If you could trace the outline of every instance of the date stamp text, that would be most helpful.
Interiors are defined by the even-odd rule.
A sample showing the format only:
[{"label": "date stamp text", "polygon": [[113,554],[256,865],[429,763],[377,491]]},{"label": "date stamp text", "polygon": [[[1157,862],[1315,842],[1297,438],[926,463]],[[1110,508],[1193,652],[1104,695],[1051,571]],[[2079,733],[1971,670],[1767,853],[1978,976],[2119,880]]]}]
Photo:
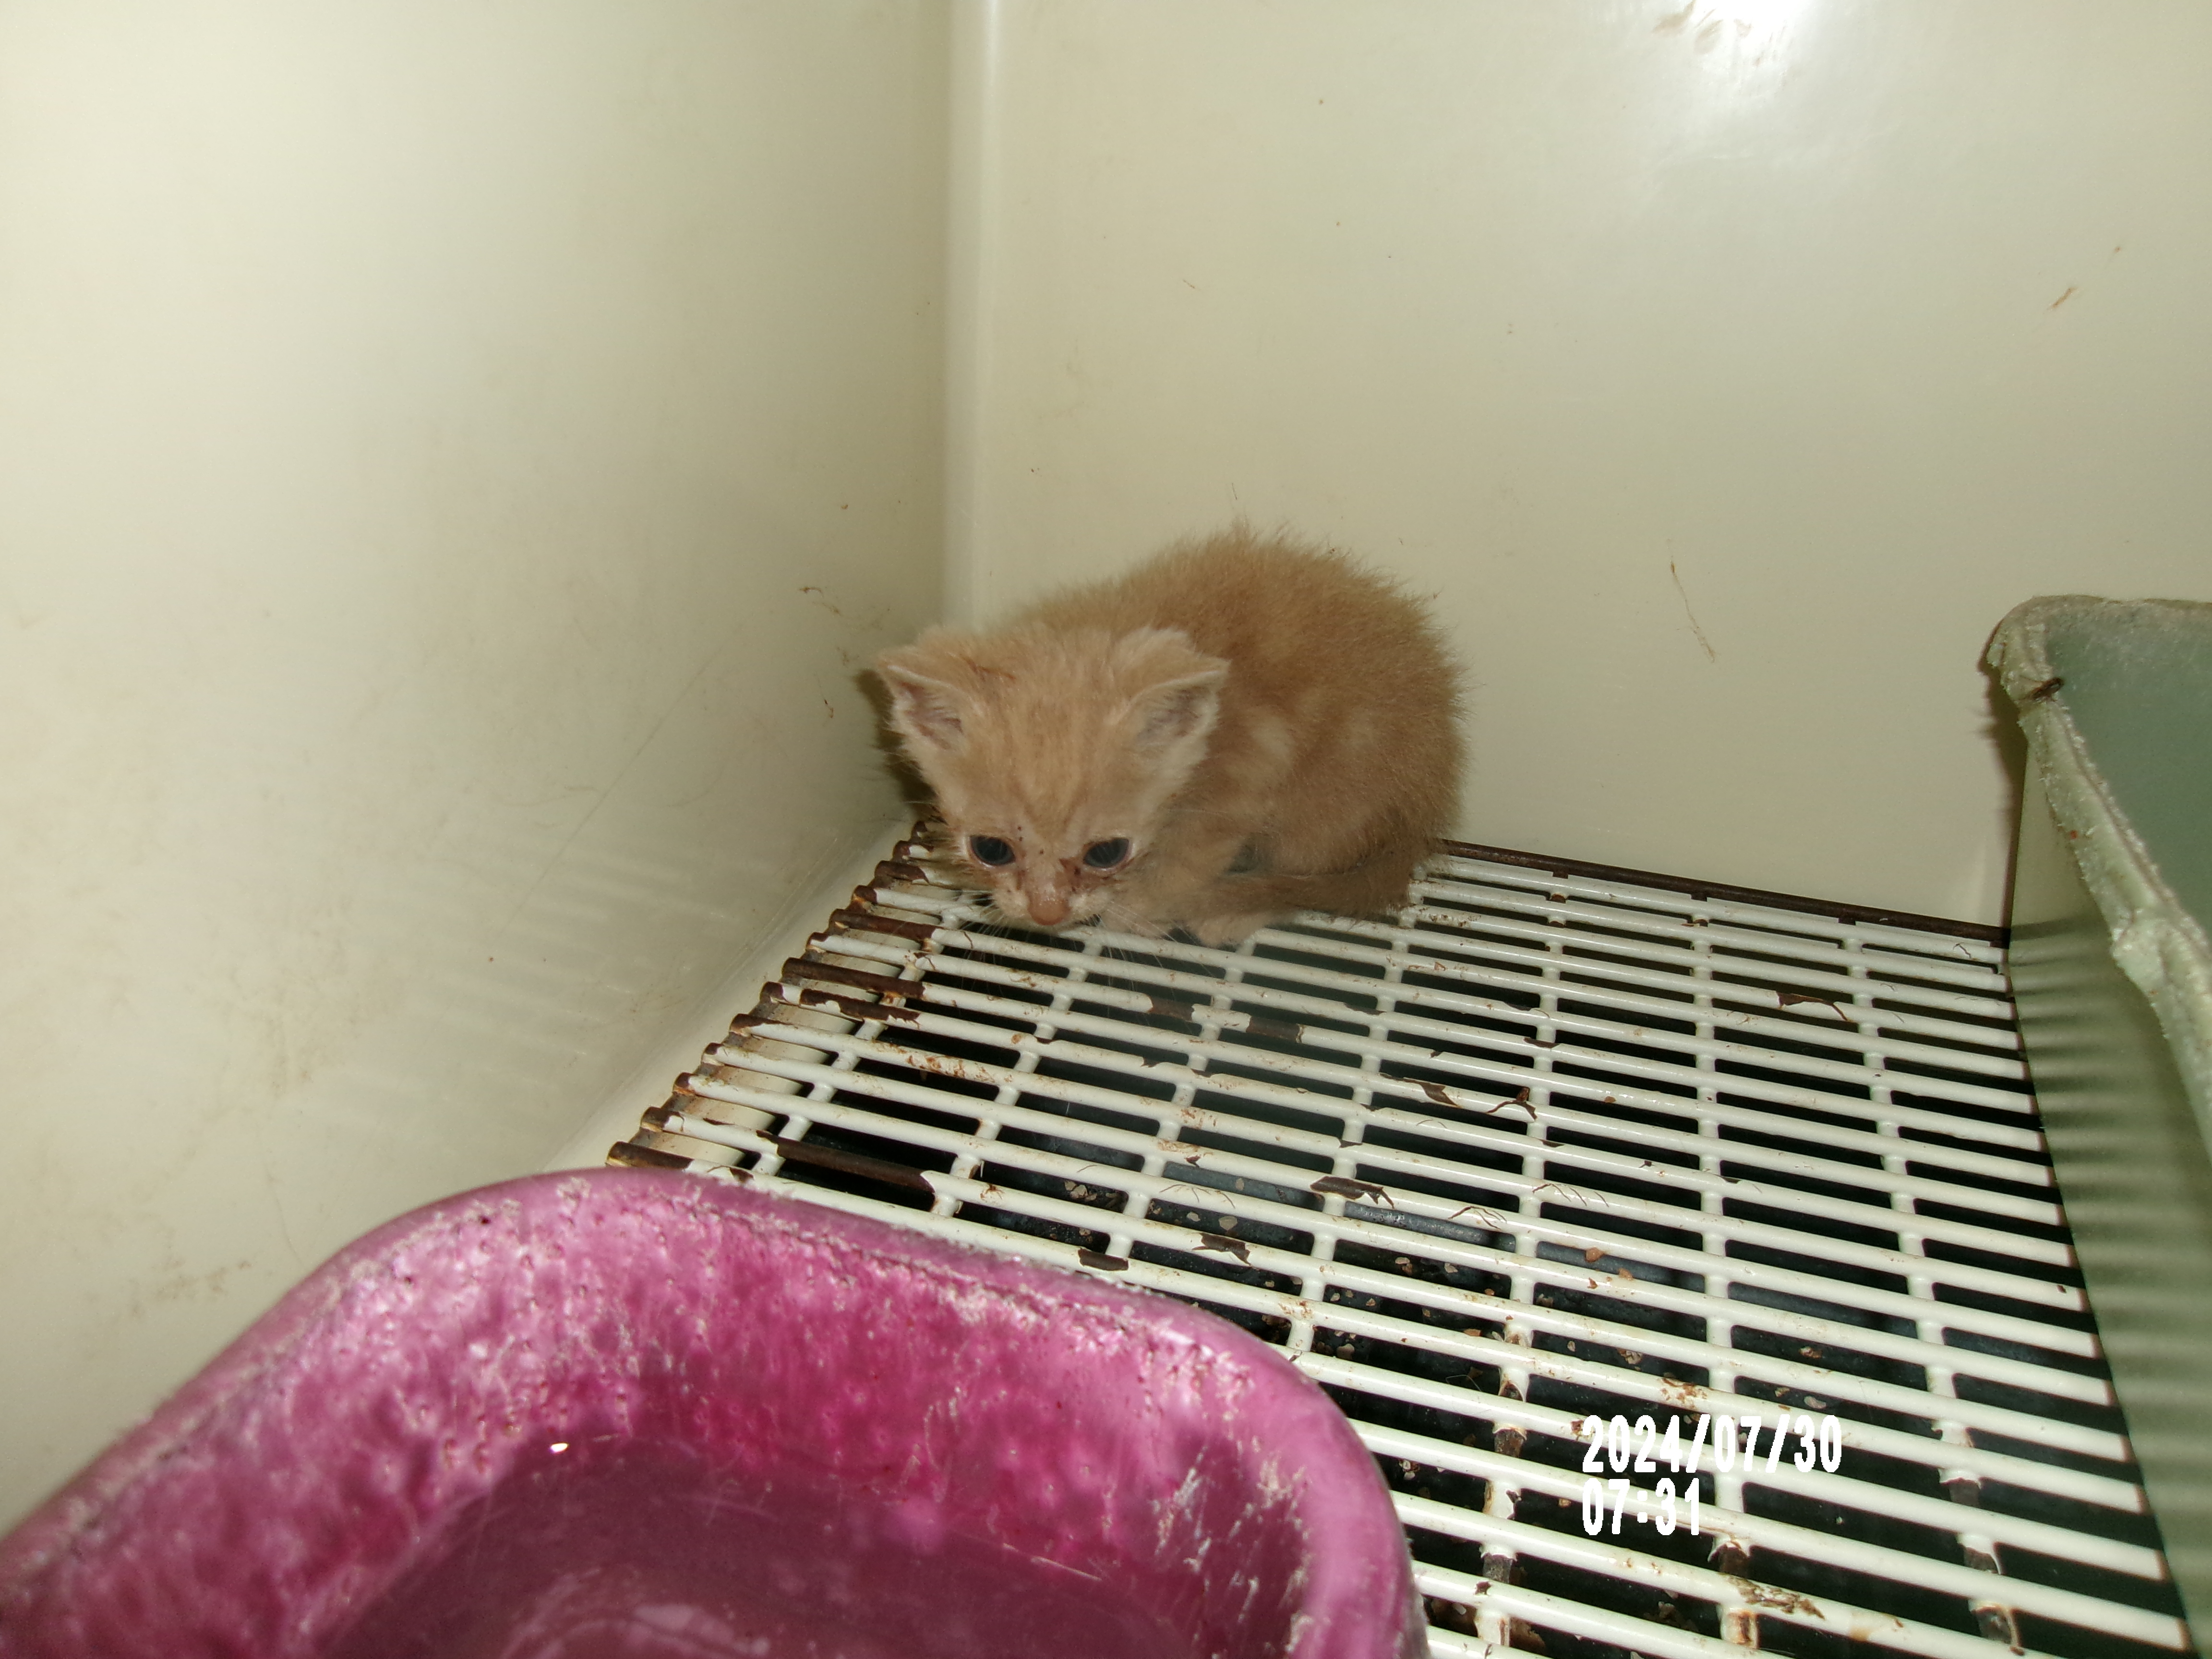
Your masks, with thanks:
[{"label": "date stamp text", "polygon": [[[1577,1436],[1589,1443],[1581,1468],[1590,1474],[1581,1493],[1585,1534],[1620,1533],[1625,1514],[1666,1535],[1685,1523],[1692,1535],[1699,1535],[1700,1463],[1710,1454],[1715,1474],[1787,1479],[1784,1469],[1836,1471],[1840,1467],[1844,1442],[1843,1425],[1834,1415],[1813,1416],[1781,1411],[1771,1414],[1699,1414],[1686,1443],[1679,1414],[1669,1413],[1663,1437],[1653,1416],[1585,1417]],[[1647,1487],[1632,1481],[1631,1475],[1657,1474],[1662,1464],[1670,1473]]]}]

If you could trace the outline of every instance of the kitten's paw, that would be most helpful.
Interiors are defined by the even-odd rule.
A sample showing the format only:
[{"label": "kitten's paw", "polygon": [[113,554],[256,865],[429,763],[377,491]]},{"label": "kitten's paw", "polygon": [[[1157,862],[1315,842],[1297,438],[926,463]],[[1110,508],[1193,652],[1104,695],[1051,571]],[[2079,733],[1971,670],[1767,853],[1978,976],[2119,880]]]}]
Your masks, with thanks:
[{"label": "kitten's paw", "polygon": [[1275,919],[1272,914],[1259,913],[1215,916],[1192,925],[1192,932],[1202,945],[1217,948],[1237,945]]}]

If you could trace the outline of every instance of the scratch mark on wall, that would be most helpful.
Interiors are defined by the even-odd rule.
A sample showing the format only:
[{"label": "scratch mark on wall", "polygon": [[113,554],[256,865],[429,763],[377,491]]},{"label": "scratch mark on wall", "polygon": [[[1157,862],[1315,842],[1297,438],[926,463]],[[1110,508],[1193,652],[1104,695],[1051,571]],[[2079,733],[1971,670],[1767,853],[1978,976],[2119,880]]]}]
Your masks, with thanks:
[{"label": "scratch mark on wall", "polygon": [[1710,660],[1717,661],[1717,653],[1695,617],[1674,562],[1670,560],[1668,567],[1669,573],[1684,607],[1686,617],[1699,645],[1705,652]]},{"label": "scratch mark on wall", "polygon": [[726,636],[708,655],[672,699],[665,704],[640,742],[631,750],[592,803],[544,863],[532,883],[500,925],[492,942],[499,948],[542,888],[600,811],[617,795],[629,775],[649,749],[674,712],[686,702],[693,690],[729,649],[732,641]]},{"label": "scratch mark on wall", "polygon": [[2054,311],[2063,305],[2075,294],[2079,291],[2077,286],[2070,285],[2046,308]]}]

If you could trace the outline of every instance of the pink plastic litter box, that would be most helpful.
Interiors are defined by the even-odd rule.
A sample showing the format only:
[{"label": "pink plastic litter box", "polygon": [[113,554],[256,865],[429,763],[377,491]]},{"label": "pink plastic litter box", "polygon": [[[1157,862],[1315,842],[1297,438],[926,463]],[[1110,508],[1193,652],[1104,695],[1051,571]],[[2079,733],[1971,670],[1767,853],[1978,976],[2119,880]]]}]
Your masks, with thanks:
[{"label": "pink plastic litter box", "polygon": [[433,1205],[368,1234],[301,1284],[210,1367],[0,1543],[0,1654],[10,1658],[412,1659],[859,1659],[1050,1655],[1052,1659],[1406,1659],[1424,1650],[1404,1539],[1372,1462],[1327,1396],[1259,1341],[1202,1311],[695,1176],[611,1170],[524,1179]]}]

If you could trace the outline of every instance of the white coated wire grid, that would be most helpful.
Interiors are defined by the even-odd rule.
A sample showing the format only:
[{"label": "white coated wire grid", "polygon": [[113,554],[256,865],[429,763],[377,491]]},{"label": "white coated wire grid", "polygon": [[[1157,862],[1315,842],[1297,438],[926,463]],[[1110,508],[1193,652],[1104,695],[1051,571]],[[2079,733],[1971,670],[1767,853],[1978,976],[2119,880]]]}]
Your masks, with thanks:
[{"label": "white coated wire grid", "polygon": [[[1196,1301],[1279,1345],[1344,1407],[1392,1485],[1441,1656],[1519,1646],[1565,1659],[1837,1652],[1846,1640],[1938,1659],[2042,1652],[2072,1659],[2191,1650],[2081,1292],[2021,1060],[1999,946],[1984,939],[1666,889],[1582,866],[1462,847],[1431,861],[1395,922],[1308,915],[1227,951],[1088,930],[1055,937],[1005,930],[921,841],[902,846],[611,1161],[688,1168]],[[1726,1473],[1703,1450],[1692,1537],[1685,1471],[1602,1468],[1601,1531],[1585,1532],[1585,1417],[1677,1419],[1685,1453],[1697,1422],[1788,1413],[1799,1430],[1836,1418],[1843,1447],[1831,1471],[1796,1434],[1771,1464],[1771,1432]],[[1674,1530],[1662,1534],[1661,1478],[1677,1492]]]}]

